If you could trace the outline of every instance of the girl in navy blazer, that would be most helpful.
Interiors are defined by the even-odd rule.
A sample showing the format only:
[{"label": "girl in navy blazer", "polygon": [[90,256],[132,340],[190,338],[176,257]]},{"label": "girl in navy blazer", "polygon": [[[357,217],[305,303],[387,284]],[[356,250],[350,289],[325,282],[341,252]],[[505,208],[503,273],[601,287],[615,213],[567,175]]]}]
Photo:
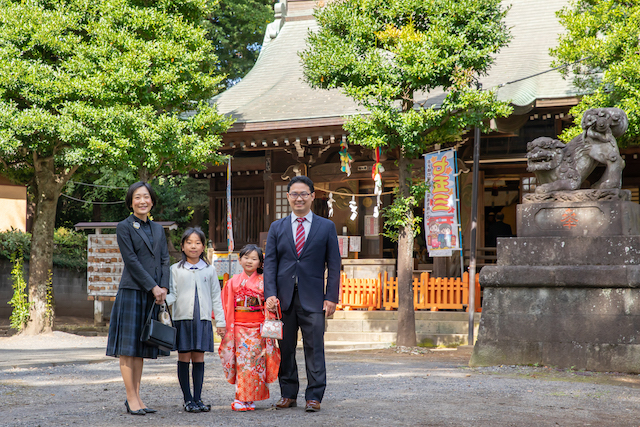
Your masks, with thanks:
[{"label": "girl in navy blazer", "polygon": [[125,199],[127,205],[134,213],[118,224],[116,229],[118,246],[124,263],[124,268],[110,318],[109,333],[106,354],[110,356],[119,357],[121,374],[124,382],[127,396],[125,403],[126,411],[132,415],[143,415],[158,411],[146,407],[139,395],[144,358],[156,358],[160,352],[158,348],[146,345],[140,341],[140,336],[148,314],[152,307],[156,316],[159,305],[165,302],[169,286],[169,257],[166,239],[162,226],[150,220],[148,216],[156,201],[155,193],[149,184],[144,182],[138,182],[130,186]]}]

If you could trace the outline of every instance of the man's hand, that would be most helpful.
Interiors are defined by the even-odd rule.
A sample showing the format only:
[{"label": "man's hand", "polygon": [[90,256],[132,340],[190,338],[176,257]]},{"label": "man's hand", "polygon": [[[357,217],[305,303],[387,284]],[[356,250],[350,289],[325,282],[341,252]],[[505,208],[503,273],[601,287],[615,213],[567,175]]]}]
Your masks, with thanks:
[{"label": "man's hand", "polygon": [[325,300],[324,299],[323,309],[325,312],[325,317],[329,317],[329,316],[333,315],[336,309],[336,303],[331,301]]},{"label": "man's hand", "polygon": [[276,296],[269,296],[265,302],[266,308],[268,310],[271,312],[276,313],[277,311],[277,306],[279,303],[279,301]]}]

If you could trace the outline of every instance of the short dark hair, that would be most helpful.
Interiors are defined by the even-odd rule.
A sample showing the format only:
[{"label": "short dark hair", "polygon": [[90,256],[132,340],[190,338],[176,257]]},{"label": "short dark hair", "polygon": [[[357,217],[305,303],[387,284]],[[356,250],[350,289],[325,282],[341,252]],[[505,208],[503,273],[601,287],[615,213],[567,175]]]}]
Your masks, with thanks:
[{"label": "short dark hair", "polygon": [[314,185],[312,180],[306,176],[302,175],[298,176],[296,176],[291,179],[287,187],[287,192],[289,192],[291,186],[294,184],[299,182],[307,185],[308,186],[311,193],[314,193]]},{"label": "short dark hair", "polygon": [[156,205],[157,199],[156,195],[154,191],[151,186],[146,182],[140,181],[131,185],[128,190],[125,198],[125,202],[128,209],[131,210],[132,208],[133,195],[136,190],[142,187],[146,187],[151,197],[154,206]]},{"label": "short dark hair", "polygon": [[204,233],[200,227],[191,227],[186,229],[182,235],[181,239],[180,248],[182,256],[182,260],[178,263],[181,268],[187,260],[186,254],[182,251],[182,247],[187,239],[193,234],[196,234],[201,241],[204,247],[203,251],[200,255],[200,260],[201,258],[205,263],[210,264],[204,254],[206,250],[206,238]]},{"label": "short dark hair", "polygon": [[446,223],[441,223],[439,227],[439,231],[440,229],[441,231],[447,229],[452,230],[452,226],[450,224]]},{"label": "short dark hair", "polygon": [[[264,258],[262,250],[260,247],[254,244],[247,244],[240,250],[239,255],[239,259],[248,254],[255,251],[256,252],[259,259],[261,266],[264,262]],[[257,270],[258,273],[261,274],[263,273],[263,270],[260,265]]]},{"label": "short dark hair", "polygon": [[504,213],[500,212],[498,212],[495,217],[495,219],[500,221],[504,220]]}]

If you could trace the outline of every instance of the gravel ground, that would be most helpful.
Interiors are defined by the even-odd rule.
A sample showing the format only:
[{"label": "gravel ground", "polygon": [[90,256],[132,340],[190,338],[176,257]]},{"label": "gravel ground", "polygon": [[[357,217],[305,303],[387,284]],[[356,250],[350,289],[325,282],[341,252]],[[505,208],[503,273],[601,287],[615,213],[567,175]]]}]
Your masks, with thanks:
[{"label": "gravel ground", "polygon": [[[182,411],[181,394],[176,375],[176,355],[145,362],[141,394],[148,406],[158,409],[160,413],[139,417],[127,415],[123,406],[125,395],[117,360],[101,358],[95,363],[38,364],[31,366],[24,364],[0,367],[0,426],[207,426],[230,425],[281,426],[293,425],[312,426],[328,425],[349,426],[392,425],[454,426],[640,426],[640,376],[611,373],[578,372],[544,367],[503,366],[471,369],[467,365],[471,349],[455,350],[392,349],[327,353],[328,385],[321,412],[308,414],[301,407],[275,411],[270,407],[279,397],[277,384],[271,385],[272,398],[258,403],[256,412],[236,413],[229,408],[234,396],[234,387],[224,381],[218,355],[207,354],[203,401],[213,404],[212,412],[193,414]],[[51,335],[29,338],[0,338],[0,354],[5,355],[20,339],[22,352],[42,348],[47,340],[55,342],[49,348],[57,346],[79,351],[100,341],[105,337],[81,337],[57,332]],[[303,356],[299,352],[298,357],[301,378],[305,378]],[[303,403],[303,389],[297,403]]]}]

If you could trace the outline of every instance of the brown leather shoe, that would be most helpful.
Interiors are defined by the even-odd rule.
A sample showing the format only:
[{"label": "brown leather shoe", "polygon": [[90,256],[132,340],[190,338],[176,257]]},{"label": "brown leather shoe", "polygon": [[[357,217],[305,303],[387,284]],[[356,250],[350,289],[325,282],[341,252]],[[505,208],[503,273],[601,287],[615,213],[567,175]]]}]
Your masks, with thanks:
[{"label": "brown leather shoe", "polygon": [[283,398],[281,398],[274,406],[278,409],[282,409],[286,408],[297,407],[297,403],[295,399]]},{"label": "brown leather shoe", "polygon": [[315,400],[307,400],[306,402],[305,411],[308,412],[316,412],[320,411],[320,402],[319,402]]}]

